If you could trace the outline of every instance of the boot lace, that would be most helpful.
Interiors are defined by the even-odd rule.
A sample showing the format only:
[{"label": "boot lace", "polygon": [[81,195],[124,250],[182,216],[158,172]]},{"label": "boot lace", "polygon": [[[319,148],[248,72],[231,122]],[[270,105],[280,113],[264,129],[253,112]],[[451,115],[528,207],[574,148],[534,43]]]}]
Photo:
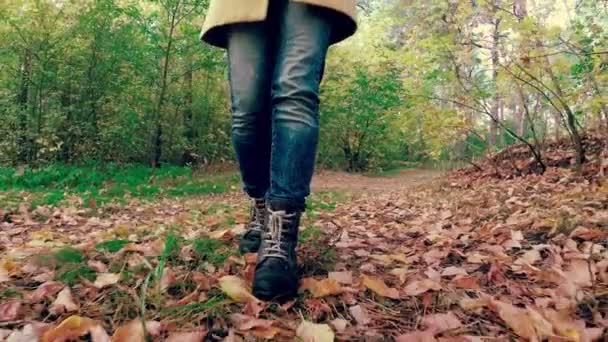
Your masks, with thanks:
[{"label": "boot lace", "polygon": [[283,241],[284,236],[290,233],[286,225],[292,224],[296,214],[288,214],[284,211],[276,211],[268,210],[269,214],[269,219],[268,230],[264,235],[264,249],[262,252],[262,258],[267,258],[272,257],[287,260],[288,256],[288,250]]},{"label": "boot lace", "polygon": [[264,207],[258,203],[254,203],[251,207],[250,212],[250,221],[248,225],[248,231],[254,231],[263,232],[264,224]]}]

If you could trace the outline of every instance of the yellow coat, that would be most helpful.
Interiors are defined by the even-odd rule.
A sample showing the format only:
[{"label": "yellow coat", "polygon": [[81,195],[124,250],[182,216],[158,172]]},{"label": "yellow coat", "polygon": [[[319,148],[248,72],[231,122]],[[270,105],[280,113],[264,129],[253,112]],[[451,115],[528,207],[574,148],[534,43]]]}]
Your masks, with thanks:
[{"label": "yellow coat", "polygon": [[[210,44],[220,47],[226,47],[225,36],[225,29],[227,25],[246,22],[256,22],[265,20],[267,13],[269,2],[274,0],[211,0],[207,15],[201,33],[201,39]],[[332,44],[344,39],[353,34],[356,30],[356,0],[289,0],[306,3],[331,9],[337,13],[332,30]]]}]

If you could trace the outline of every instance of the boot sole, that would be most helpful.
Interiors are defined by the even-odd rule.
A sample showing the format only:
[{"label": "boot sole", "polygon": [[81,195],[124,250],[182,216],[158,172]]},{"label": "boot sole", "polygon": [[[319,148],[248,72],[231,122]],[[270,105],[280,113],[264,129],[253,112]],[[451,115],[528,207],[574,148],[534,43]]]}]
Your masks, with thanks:
[{"label": "boot sole", "polygon": [[264,301],[276,301],[282,303],[297,297],[297,290],[281,293],[273,293],[268,291],[258,290],[254,288],[252,294],[257,298]]}]

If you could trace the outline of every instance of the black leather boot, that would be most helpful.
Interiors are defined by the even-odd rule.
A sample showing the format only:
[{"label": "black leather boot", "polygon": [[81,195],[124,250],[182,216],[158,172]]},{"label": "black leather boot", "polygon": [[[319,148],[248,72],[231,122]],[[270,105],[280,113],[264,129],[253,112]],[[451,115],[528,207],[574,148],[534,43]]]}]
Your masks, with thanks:
[{"label": "black leather boot", "polygon": [[301,210],[291,210],[277,206],[271,203],[266,220],[266,225],[259,251],[253,284],[253,295],[262,300],[274,300],[283,301],[295,297],[298,289],[298,272],[296,252],[298,237],[298,232],[301,214]]},{"label": "black leather boot", "polygon": [[251,214],[249,223],[248,223],[246,231],[241,238],[239,244],[239,250],[242,254],[258,252],[261,243],[262,235],[264,229],[266,216],[266,203],[264,198],[259,199],[253,199],[251,207]]}]

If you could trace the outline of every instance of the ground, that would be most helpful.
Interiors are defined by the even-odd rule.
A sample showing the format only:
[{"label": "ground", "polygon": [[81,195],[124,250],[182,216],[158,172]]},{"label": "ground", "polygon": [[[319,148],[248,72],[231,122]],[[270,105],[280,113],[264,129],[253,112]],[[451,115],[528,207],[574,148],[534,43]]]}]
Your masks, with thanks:
[{"label": "ground", "polygon": [[408,170],[386,177],[368,177],[323,171],[314,181],[311,200],[303,221],[299,251],[302,279],[299,298],[289,303],[263,303],[252,297],[249,290],[256,255],[239,256],[236,252],[237,238],[248,218],[247,202],[236,188],[222,193],[184,197],[132,198],[127,201],[100,204],[75,198],[57,206],[20,204],[0,216],[0,341],[64,341],[68,340],[117,341],[142,341],[147,337],[155,341],[284,340],[325,341],[337,340],[420,341],[592,341],[605,339],[608,322],[608,184],[599,171],[591,175],[561,168],[551,168],[542,176],[531,175],[510,179],[498,178],[471,171],[443,174],[427,170]]}]

